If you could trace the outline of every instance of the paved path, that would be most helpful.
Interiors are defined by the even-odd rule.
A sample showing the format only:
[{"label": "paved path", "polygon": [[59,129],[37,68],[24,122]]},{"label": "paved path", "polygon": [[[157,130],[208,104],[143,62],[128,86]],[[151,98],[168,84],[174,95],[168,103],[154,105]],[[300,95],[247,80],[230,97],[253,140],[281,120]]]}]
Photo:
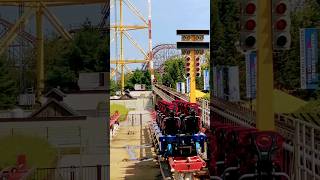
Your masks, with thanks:
[{"label": "paved path", "polygon": [[[148,111],[130,111],[128,120],[120,124],[120,129],[118,132],[117,136],[114,137],[110,143],[111,180],[116,180],[120,179],[133,180],[139,179],[154,180],[160,179],[161,175],[160,172],[159,167],[154,159],[153,160],[154,155],[153,150],[150,144],[149,134],[146,126],[151,117]],[[142,114],[142,119],[140,122],[140,114]]]}]

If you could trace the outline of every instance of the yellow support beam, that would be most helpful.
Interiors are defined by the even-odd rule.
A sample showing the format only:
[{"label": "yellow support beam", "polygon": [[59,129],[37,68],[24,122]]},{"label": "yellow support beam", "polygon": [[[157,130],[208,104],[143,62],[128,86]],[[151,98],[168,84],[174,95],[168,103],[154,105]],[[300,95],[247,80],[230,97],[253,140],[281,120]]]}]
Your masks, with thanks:
[{"label": "yellow support beam", "polygon": [[135,25],[137,26],[133,25],[126,25],[120,26],[114,25],[110,27],[113,29],[118,29],[122,28],[124,30],[129,31],[127,30],[132,30],[145,29],[149,27],[147,26],[141,26]]},{"label": "yellow support beam", "polygon": [[[129,73],[130,73],[130,71],[127,65],[128,64],[140,63],[144,63],[147,61],[151,61],[147,58],[149,58],[149,50],[147,53],[140,45],[129,33],[130,30],[142,30],[151,28],[149,23],[151,23],[150,18],[147,20],[132,3],[130,0],[117,0],[113,2],[116,10],[119,2],[119,20],[117,16],[117,10],[116,12],[114,25],[111,25],[110,28],[114,30],[116,35],[115,36],[116,49],[118,48],[117,43],[118,37],[120,41],[119,49],[120,48],[119,58],[116,50],[116,60],[111,60],[110,64],[115,64],[116,66],[115,71],[112,75],[114,76],[117,73],[121,74],[121,90],[122,94],[124,93],[125,79],[125,71]],[[124,49],[124,38],[127,38],[129,41],[144,57],[139,60],[135,59],[125,59],[124,54],[125,56]],[[124,24],[123,15],[124,10],[123,8],[124,4],[128,6],[129,10],[137,17],[141,20],[142,20],[143,24],[141,25],[126,25]],[[149,36],[149,40],[151,38],[150,34]],[[119,32],[119,36],[117,35]]]},{"label": "yellow support beam", "polygon": [[272,1],[258,0],[258,13],[257,20],[258,24],[257,35],[258,42],[257,59],[257,104],[256,123],[256,127],[260,130],[274,130],[275,128],[274,118],[273,101],[273,73],[272,40],[272,5]]},{"label": "yellow support beam", "polygon": [[125,79],[124,74],[124,60],[123,43],[123,36],[124,32],[123,27],[123,6],[122,1],[124,0],[120,0],[120,63],[122,63],[121,66],[121,94],[124,94]]},{"label": "yellow support beam", "polygon": [[[190,52],[191,57],[190,66],[190,102],[192,103],[196,103],[196,79],[195,75],[196,77],[195,70],[195,51],[193,48]],[[195,41],[196,40],[196,36],[194,35],[191,36],[191,41]]]},{"label": "yellow support beam", "polygon": [[37,76],[36,83],[37,81],[36,96],[36,101],[39,103],[41,103],[41,99],[40,99],[44,90],[44,51],[43,32],[43,9],[40,3],[38,3],[38,7],[36,11],[36,25],[37,45],[37,60],[36,64],[37,68]]},{"label": "yellow support beam", "polygon": [[20,25],[26,25],[26,23],[29,17],[33,14],[34,10],[30,8],[30,9],[25,12],[18,20],[15,24],[3,38],[1,39],[0,44],[0,56],[13,41],[18,34],[19,29]]},{"label": "yellow support beam", "polygon": [[112,60],[111,59],[110,64],[130,64],[139,63],[143,63],[147,61],[145,60],[126,60],[122,62],[118,62],[117,60]]},{"label": "yellow support beam", "polygon": [[58,32],[67,40],[72,40],[72,37],[68,31],[64,28],[62,24],[54,14],[50,12],[50,11],[43,2],[42,4],[41,2],[42,8],[43,6],[44,13],[47,18]]}]

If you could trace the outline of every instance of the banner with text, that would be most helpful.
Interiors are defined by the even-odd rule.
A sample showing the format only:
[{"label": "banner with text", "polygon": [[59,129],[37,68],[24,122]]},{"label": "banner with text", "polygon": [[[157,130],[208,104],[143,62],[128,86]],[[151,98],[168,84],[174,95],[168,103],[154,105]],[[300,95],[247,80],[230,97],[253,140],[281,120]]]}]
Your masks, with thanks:
[{"label": "banner with text", "polygon": [[245,57],[246,61],[246,94],[247,98],[252,99],[256,98],[256,81],[257,63],[257,57],[256,52],[249,52],[251,53],[247,53]]},{"label": "banner with text", "polygon": [[204,90],[208,90],[209,91],[210,90],[209,79],[210,81],[209,76],[209,70],[204,70],[203,73],[204,86]]},{"label": "banner with text", "polygon": [[318,61],[318,47],[319,49],[318,40],[318,31],[320,31],[316,28],[306,28],[304,29],[300,29],[300,72],[301,88],[304,89],[317,89],[318,87],[319,82]]},{"label": "banner with text", "polygon": [[228,68],[228,90],[229,88],[228,96],[228,100],[232,102],[240,101],[240,97],[239,74],[239,70],[238,66],[232,66]]},{"label": "banner with text", "polygon": [[190,93],[190,78],[187,78],[186,83],[186,93]]}]

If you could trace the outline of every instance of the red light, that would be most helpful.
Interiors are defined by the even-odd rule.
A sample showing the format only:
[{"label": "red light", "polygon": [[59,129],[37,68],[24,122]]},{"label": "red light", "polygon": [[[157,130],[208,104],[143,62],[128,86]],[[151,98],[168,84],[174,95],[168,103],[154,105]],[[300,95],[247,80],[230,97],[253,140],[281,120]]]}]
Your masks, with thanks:
[{"label": "red light", "polygon": [[186,71],[190,71],[190,68],[188,67],[187,66]]},{"label": "red light", "polygon": [[256,5],[253,3],[248,3],[246,7],[246,13],[250,15],[254,14],[256,10]]},{"label": "red light", "polygon": [[280,20],[276,22],[276,26],[277,30],[284,30],[287,26],[287,22],[283,19]]},{"label": "red light", "polygon": [[198,62],[197,61],[196,66],[200,66],[200,63]]},{"label": "red light", "polygon": [[281,3],[277,5],[276,8],[276,13],[279,14],[284,14],[285,13],[287,9],[287,5],[285,3]]},{"label": "red light", "polygon": [[201,59],[198,57],[196,57],[196,61],[199,61]]},{"label": "red light", "polygon": [[187,64],[186,62],[186,66],[189,67],[190,65],[189,61]]},{"label": "red light", "polygon": [[186,61],[190,61],[190,57],[188,55],[186,58]]},{"label": "red light", "polygon": [[197,66],[196,71],[200,71],[200,68],[198,67]]},{"label": "red light", "polygon": [[250,30],[254,30],[256,26],[256,22],[252,19],[251,19],[247,21],[246,24],[246,29],[252,31]]}]

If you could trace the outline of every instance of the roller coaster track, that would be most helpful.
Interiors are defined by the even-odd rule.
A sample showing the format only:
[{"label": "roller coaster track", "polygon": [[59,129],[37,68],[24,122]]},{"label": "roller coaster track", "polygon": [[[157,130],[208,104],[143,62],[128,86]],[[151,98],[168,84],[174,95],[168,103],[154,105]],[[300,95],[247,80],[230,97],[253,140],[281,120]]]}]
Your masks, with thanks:
[{"label": "roller coaster track", "polygon": [[[275,114],[275,121],[276,129],[286,140],[284,147],[286,151],[292,154],[291,161],[296,161],[292,167],[294,167],[291,171],[291,177],[295,177],[300,180],[315,179],[320,180],[320,127],[316,125],[306,121],[292,117],[286,114]],[[241,125],[245,127],[255,127],[255,112],[244,106],[217,98],[213,98],[209,106],[211,111],[221,118],[218,120],[229,123]],[[188,96],[178,93],[174,89],[161,85],[157,84],[154,85],[155,93],[165,100],[170,101],[175,99],[179,99],[188,101]],[[203,100],[199,100],[198,102],[200,105]],[[300,163],[298,162],[299,158],[300,156]]]}]

